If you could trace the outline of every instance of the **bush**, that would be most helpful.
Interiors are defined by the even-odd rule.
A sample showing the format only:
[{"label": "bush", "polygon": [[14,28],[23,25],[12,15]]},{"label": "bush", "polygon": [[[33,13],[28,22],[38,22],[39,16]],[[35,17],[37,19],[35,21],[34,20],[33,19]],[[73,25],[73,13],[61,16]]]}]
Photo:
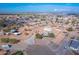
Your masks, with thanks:
[{"label": "bush", "polygon": [[9,39],[11,38],[1,38],[0,41],[4,43],[17,43],[19,41],[14,38]]},{"label": "bush", "polygon": [[16,51],[16,52],[11,55],[23,55],[23,52],[21,51]]},{"label": "bush", "polygon": [[43,37],[43,36],[37,33],[35,36],[36,36],[36,39],[42,39]]},{"label": "bush", "polygon": [[10,39],[9,42],[12,43],[17,43],[18,40],[17,40],[13,38],[14,39]]},{"label": "bush", "polygon": [[49,32],[48,37],[53,37],[54,38],[55,37],[54,33],[50,33]]},{"label": "bush", "polygon": [[1,40],[0,38],[1,42],[8,43],[9,42],[9,38],[1,38]]}]

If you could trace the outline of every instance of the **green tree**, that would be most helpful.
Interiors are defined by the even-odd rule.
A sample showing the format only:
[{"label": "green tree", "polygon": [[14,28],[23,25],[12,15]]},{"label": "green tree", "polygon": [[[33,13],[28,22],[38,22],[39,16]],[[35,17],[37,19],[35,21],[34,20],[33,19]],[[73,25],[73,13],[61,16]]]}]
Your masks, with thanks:
[{"label": "green tree", "polygon": [[17,43],[15,42],[19,41],[14,38],[13,38],[8,41],[11,43]]},{"label": "green tree", "polygon": [[37,33],[35,36],[36,36],[36,39],[42,39],[43,37],[43,36]]}]

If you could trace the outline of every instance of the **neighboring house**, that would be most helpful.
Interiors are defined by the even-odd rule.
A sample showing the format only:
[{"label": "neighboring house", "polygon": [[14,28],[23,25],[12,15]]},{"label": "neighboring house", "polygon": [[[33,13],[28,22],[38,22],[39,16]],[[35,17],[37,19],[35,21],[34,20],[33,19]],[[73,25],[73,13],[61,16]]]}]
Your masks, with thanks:
[{"label": "neighboring house", "polygon": [[52,33],[52,28],[47,26],[45,28],[44,26],[43,33],[41,33],[45,36],[48,36],[48,33]]}]

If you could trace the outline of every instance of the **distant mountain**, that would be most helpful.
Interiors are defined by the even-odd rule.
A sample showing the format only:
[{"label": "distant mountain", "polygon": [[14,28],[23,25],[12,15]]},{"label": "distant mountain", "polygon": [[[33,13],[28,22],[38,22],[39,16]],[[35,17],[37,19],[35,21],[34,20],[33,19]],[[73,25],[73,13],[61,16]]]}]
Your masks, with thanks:
[{"label": "distant mountain", "polygon": [[50,14],[63,15],[72,15],[79,16],[79,13],[71,12],[22,12],[18,13],[0,13],[0,15],[10,15],[23,14],[44,14],[42,15],[46,14]]}]

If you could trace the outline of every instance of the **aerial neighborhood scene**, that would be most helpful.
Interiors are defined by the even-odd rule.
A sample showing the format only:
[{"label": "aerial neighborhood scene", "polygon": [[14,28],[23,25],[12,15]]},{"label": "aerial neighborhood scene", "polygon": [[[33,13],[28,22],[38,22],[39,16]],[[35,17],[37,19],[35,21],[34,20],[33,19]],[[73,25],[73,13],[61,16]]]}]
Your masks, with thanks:
[{"label": "aerial neighborhood scene", "polygon": [[0,55],[78,55],[79,53],[79,4],[77,3],[0,3]]}]

